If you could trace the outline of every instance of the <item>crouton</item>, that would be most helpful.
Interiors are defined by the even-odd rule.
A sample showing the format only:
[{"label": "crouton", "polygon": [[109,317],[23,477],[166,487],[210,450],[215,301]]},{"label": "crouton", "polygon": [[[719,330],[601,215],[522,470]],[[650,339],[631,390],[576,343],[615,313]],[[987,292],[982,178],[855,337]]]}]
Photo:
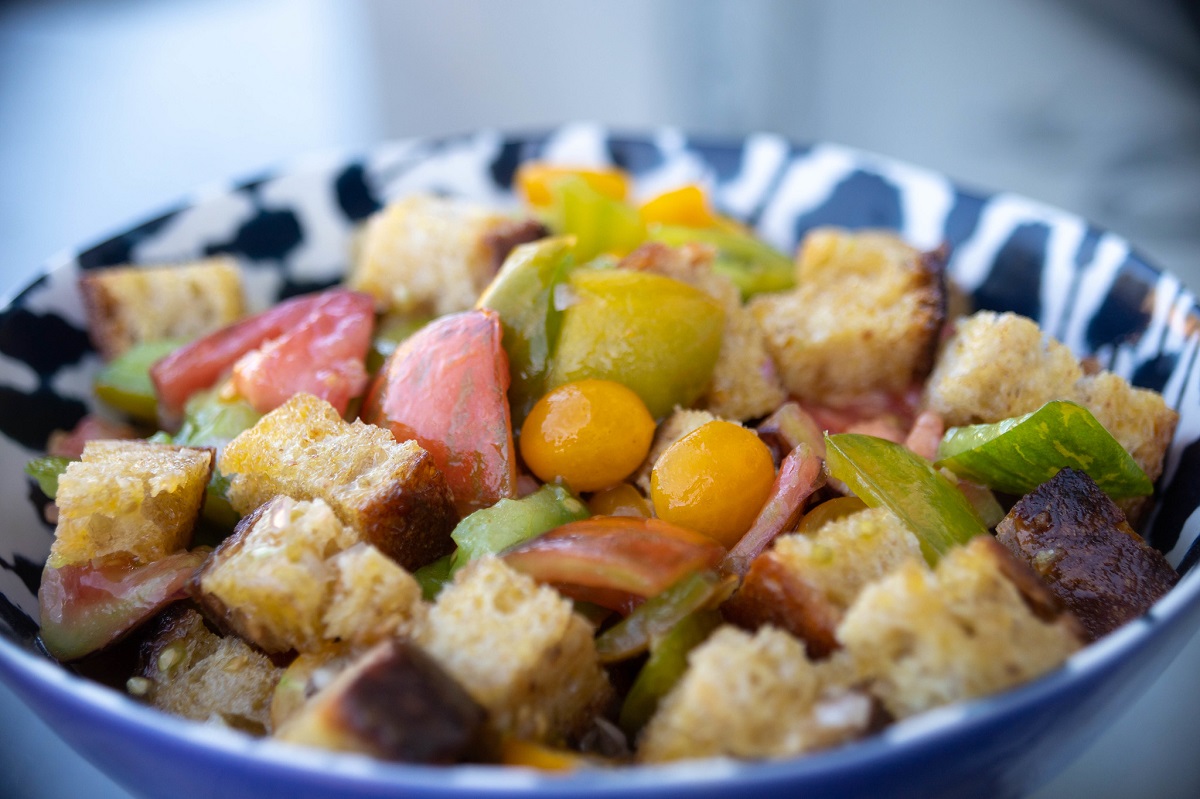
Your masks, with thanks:
[{"label": "crouton", "polygon": [[416,638],[489,712],[497,731],[540,742],[561,739],[581,731],[611,697],[611,689],[597,659],[591,626],[573,611],[571,603],[549,587],[538,586],[530,577],[520,574],[493,557],[486,556],[472,562],[457,573],[454,582],[442,591]]},{"label": "crouton", "polygon": [[127,682],[127,690],[158,709],[191,719],[226,725],[254,734],[265,734],[270,727],[269,711],[272,694],[282,671],[266,656],[236,637],[222,638],[207,628],[200,613],[181,604],[164,613],[140,651],[138,675]]},{"label": "crouton", "polygon": [[90,560],[114,553],[129,553],[136,563],[150,563],[189,545],[213,468],[214,452],[210,449],[153,444],[142,440],[97,440],[86,443],[80,460],[71,462],[59,479],[56,501],[59,517],[47,566],[56,567]]},{"label": "crouton", "polygon": [[767,351],[762,330],[752,313],[742,304],[739,290],[729,278],[712,270],[714,249],[703,245],[691,245],[675,248],[659,243],[650,243],[638,248],[621,262],[620,266],[658,273],[690,284],[704,291],[720,302],[726,316],[721,346],[710,383],[699,404],[718,417],[742,421],[767,415],[787,398],[773,360]]},{"label": "crouton", "polygon": [[346,423],[329,403],[307,394],[298,394],[230,442],[221,454],[219,468],[230,480],[229,500],[243,516],[278,494],[306,500],[323,498],[342,522],[410,571],[453,551],[451,532],[457,520],[452,497],[444,479],[426,450],[414,441],[398,443],[387,430],[358,421]]},{"label": "crouton", "polygon": [[1179,417],[1156,392],[1132,387],[1123,378],[1105,371],[1089,375],[1068,348],[1043,333],[1032,320],[1010,313],[979,312],[956,323],[956,329],[940,355],[925,390],[924,406],[942,415],[947,425],[990,423],[1030,413],[1052,400],[1070,400],[1085,406],[1128,452],[1153,481],[1161,475],[1163,461]]},{"label": "crouton", "polygon": [[279,495],[242,520],[233,534],[217,548],[197,574],[194,593],[211,618],[268,652],[315,651],[331,641],[343,641],[353,645],[369,645],[390,636],[408,632],[424,612],[420,589],[413,577],[371,545],[359,541],[359,533],[341,523],[324,500],[298,501]]},{"label": "crouton", "polygon": [[[808,660],[802,643],[781,630],[766,625],[752,636],[736,628],[722,627],[689,654],[686,674],[664,698],[640,737],[638,752],[640,760],[654,762],[723,756],[754,759],[785,758],[838,743],[864,734],[872,720],[872,705],[867,697],[841,691],[826,693],[822,670]],[[826,702],[835,703],[840,712],[819,712]]]},{"label": "crouton", "polygon": [[1080,620],[1090,641],[1101,637],[1141,615],[1178,582],[1179,576],[1159,551],[1148,544],[1130,527],[1124,514],[1086,473],[1067,468],[1018,501],[997,527],[997,541],[1037,571],[1049,588]]},{"label": "crouton", "polygon": [[307,700],[332,683],[334,679],[364,653],[364,649],[341,643],[331,643],[316,650],[299,653],[284,669],[274,690],[270,706],[270,721],[272,729],[279,729],[302,708]]},{"label": "crouton", "polygon": [[848,610],[836,635],[851,657],[860,676],[870,682],[871,690],[895,718],[904,718],[937,706],[991,694],[1027,681],[1054,669],[1082,645],[1077,622],[1068,614],[1047,618],[1027,602],[1018,586],[1005,575],[1005,570],[1018,565],[990,536],[977,536],[968,544],[948,551],[933,572],[912,560],[879,581],[867,586]]},{"label": "crouton", "polygon": [[721,608],[726,618],[750,630],[769,623],[782,628],[805,641],[810,657],[822,658],[838,647],[835,632],[846,611],[864,587],[910,560],[923,563],[918,539],[893,513],[884,508],[863,510],[827,523],[811,534],[791,534],[778,537],[772,548],[754,560],[739,592]]},{"label": "crouton", "polygon": [[356,751],[387,760],[435,764],[448,764],[478,758],[492,748],[484,711],[446,671],[416,645],[400,639],[381,643],[356,660],[276,731],[278,740],[339,751]]},{"label": "crouton", "polygon": [[545,236],[545,228],[533,220],[515,220],[464,200],[417,194],[390,204],[368,220],[357,247],[358,254],[346,281],[349,287],[375,295],[383,311],[411,315],[441,315],[470,309],[515,245]]},{"label": "crouton", "polygon": [[720,418],[708,411],[675,408],[677,409],[658,426],[646,459],[632,478],[634,482],[642,491],[644,495],[649,496],[651,472],[656,461],[674,443],[705,424]]},{"label": "crouton", "polygon": [[899,393],[928,376],[945,314],[944,257],[941,252],[922,254],[892,234],[883,232],[849,232],[833,229],[817,229],[806,236],[797,261],[797,287],[789,292],[756,296],[748,306],[764,331],[767,348],[775,360],[788,393],[809,404],[836,406],[852,403],[859,396],[873,392]]},{"label": "crouton", "polygon": [[106,360],[114,358],[137,343],[166,339],[193,339],[239,320],[244,311],[241,277],[236,261],[227,257],[218,257],[183,265],[145,267],[125,266],[85,272],[79,280],[89,334],[96,348]]}]

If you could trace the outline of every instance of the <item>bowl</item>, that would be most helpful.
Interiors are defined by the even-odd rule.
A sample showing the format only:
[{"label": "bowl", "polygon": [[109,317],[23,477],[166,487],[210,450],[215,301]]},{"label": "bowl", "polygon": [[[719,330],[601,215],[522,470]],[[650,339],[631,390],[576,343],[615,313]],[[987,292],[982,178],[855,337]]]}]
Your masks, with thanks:
[{"label": "bowl", "polygon": [[[1188,571],[1199,556],[1196,477],[1200,413],[1196,299],[1176,278],[1149,265],[1121,238],[1068,213],[1010,194],[985,195],[962,189],[940,174],[834,144],[795,145],[771,133],[713,142],[669,130],[621,136],[596,125],[576,124],[529,136],[491,132],[384,144],[360,156],[314,158],[220,190],[207,191],[101,242],[55,260],[4,301],[0,317],[0,474],[0,510],[8,522],[0,533],[0,677],[69,744],[130,791],[150,796],[175,796],[184,785],[215,796],[372,797],[401,794],[427,799],[483,795],[514,797],[724,797],[736,793],[846,797],[1020,795],[1059,772],[1144,690],[1193,635],[1200,615],[1200,575]],[[175,262],[225,252],[242,260],[257,305],[338,281],[356,225],[390,199],[420,190],[451,194],[502,205],[515,203],[510,189],[516,165],[532,157],[578,164],[614,163],[633,173],[645,193],[687,181],[704,181],[721,209],[753,225],[768,241],[789,252],[807,230],[820,225],[894,228],[919,248],[950,244],[949,273],[980,308],[1021,312],[1081,354],[1143,386],[1160,390],[1181,415],[1147,536],[1185,576],[1148,614],[1071,657],[1064,666],[1036,681],[981,700],[944,707],[893,725],[871,739],[795,760],[763,764],[717,760],[556,776],[488,766],[441,768],[388,764],[367,758],[300,749],[165,715],[50,661],[36,649],[37,583],[53,536],[21,467],[40,451],[51,429],[71,427],[90,407],[90,377],[101,363],[85,336],[76,279],[87,270],[118,264]]]}]

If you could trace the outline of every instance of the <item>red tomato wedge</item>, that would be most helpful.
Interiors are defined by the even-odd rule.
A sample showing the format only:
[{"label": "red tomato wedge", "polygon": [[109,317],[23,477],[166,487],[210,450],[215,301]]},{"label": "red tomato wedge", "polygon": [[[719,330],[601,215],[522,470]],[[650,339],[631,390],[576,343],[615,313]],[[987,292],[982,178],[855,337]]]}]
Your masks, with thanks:
[{"label": "red tomato wedge", "polygon": [[369,392],[362,413],[363,420],[390,430],[398,441],[415,440],[430,453],[452,491],[460,516],[494,504],[500,499],[517,497],[517,470],[510,409],[507,396],[510,379],[507,356],[501,345],[502,331],[499,316],[489,310],[472,310],[439,318],[405,340],[389,358]]},{"label": "red tomato wedge", "polygon": [[[725,548],[711,538],[661,520],[637,517],[605,517],[601,516],[566,524],[508,550],[502,557],[506,563],[544,583],[553,585],[570,597],[574,586],[604,590],[587,592],[577,597],[604,605],[606,596],[634,595],[645,598],[657,595],[686,575],[716,566],[724,556]],[[611,609],[628,612],[628,606],[606,606]]]},{"label": "red tomato wedge", "polygon": [[116,641],[171,602],[187,597],[187,585],[208,554],[203,550],[178,552],[144,566],[132,566],[127,558],[117,556],[44,570],[39,595],[41,638],[48,652],[59,660],[72,660],[98,650]]},{"label": "red tomato wedge", "polygon": [[328,401],[344,414],[350,398],[362,392],[368,379],[364,364],[374,325],[374,300],[368,295],[343,289],[332,289],[321,293],[289,299],[262,313],[236,323],[186,345],[154,364],[150,374],[163,411],[177,417],[192,393],[211,387],[232,368],[236,389],[261,413],[268,412],[299,392],[308,392]]},{"label": "red tomato wedge", "polygon": [[801,519],[807,499],[825,483],[826,478],[822,468],[822,460],[807,443],[801,443],[784,458],[767,499],[751,527],[729,552],[722,564],[722,572],[744,576],[748,573],[751,562],[769,546],[777,536],[795,528]]}]

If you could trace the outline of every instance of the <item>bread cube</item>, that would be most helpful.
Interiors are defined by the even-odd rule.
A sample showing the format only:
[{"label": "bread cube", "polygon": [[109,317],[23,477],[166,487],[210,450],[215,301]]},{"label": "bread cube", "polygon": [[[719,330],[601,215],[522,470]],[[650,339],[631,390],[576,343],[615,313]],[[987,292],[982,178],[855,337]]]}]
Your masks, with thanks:
[{"label": "bread cube", "polygon": [[58,567],[116,553],[127,553],[139,565],[152,562],[189,545],[213,468],[214,452],[210,449],[153,444],[142,440],[96,440],[86,443],[80,460],[71,462],[60,477],[56,499],[59,517],[48,565]]},{"label": "bread cube", "polygon": [[216,257],[187,264],[144,267],[127,266],[90,271],[83,274],[79,281],[90,336],[94,345],[105,359],[112,359],[137,343],[173,338],[193,339],[237,321],[245,313],[241,277],[236,261],[228,257]]},{"label": "bread cube", "polygon": [[642,245],[623,260],[619,266],[658,273],[687,283],[701,289],[720,302],[726,316],[721,346],[710,383],[700,404],[715,416],[741,421],[766,415],[785,401],[786,396],[771,355],[767,352],[763,332],[753,314],[742,303],[739,290],[729,278],[712,270],[714,251],[706,245],[691,245],[675,248],[659,243]]},{"label": "bread cube", "polygon": [[454,582],[442,591],[416,639],[489,711],[495,729],[519,738],[542,741],[557,740],[581,731],[611,697],[611,689],[596,656],[591,625],[573,612],[572,604],[551,588],[540,586],[528,576],[518,573],[494,557],[487,556],[474,561],[457,573]]},{"label": "bread cube", "polygon": [[884,508],[867,509],[829,522],[810,534],[789,534],[778,537],[771,548],[755,559],[738,593],[722,607],[725,617],[750,630],[769,623],[782,628],[805,641],[811,657],[824,657],[839,646],[835,634],[844,614],[864,587],[909,561],[924,563],[917,538],[894,513]]},{"label": "bread cube", "polygon": [[[733,627],[722,627],[688,655],[688,671],[663,700],[641,735],[637,757],[646,763],[722,756],[753,759],[785,758],[863,735],[871,723],[872,707],[869,697],[838,689],[829,692],[825,672],[806,657],[803,643],[775,627],[765,626],[752,635]],[[822,712],[822,708],[835,708],[839,712]]]},{"label": "bread cube", "polygon": [[948,426],[991,423],[1033,412],[1051,400],[1070,400],[1085,406],[1125,448],[1153,481],[1162,473],[1163,461],[1179,417],[1156,392],[1132,387],[1123,378],[1105,371],[1089,375],[1067,347],[1041,332],[1034,321],[1011,313],[980,312],[957,322],[955,333],[947,342],[926,385],[924,404],[943,416]]},{"label": "bread cube", "polygon": [[229,498],[235,510],[244,515],[279,494],[302,500],[323,499],[344,524],[411,571],[453,550],[450,534],[457,520],[451,493],[429,454],[413,440],[399,444],[387,430],[358,421],[346,423],[329,403],[307,394],[298,394],[230,442],[222,452],[219,468],[230,479]]},{"label": "bread cube", "polygon": [[912,560],[864,589],[844,617],[836,635],[853,660],[859,674],[893,717],[904,718],[937,706],[991,694],[1022,683],[1054,669],[1082,645],[1077,621],[1069,614],[1047,615],[1044,602],[1027,602],[1018,584],[1005,575],[1007,570],[1021,567],[991,536],[981,535],[943,555],[933,572]]},{"label": "bread cube", "polygon": [[270,727],[269,709],[272,695],[282,671],[266,656],[236,637],[221,637],[207,628],[200,613],[180,604],[159,618],[157,629],[141,648],[139,674],[127,682],[127,690],[160,710],[195,720],[221,724],[255,734],[264,734]]},{"label": "bread cube", "polygon": [[804,241],[798,257],[796,288],[788,292],[755,296],[749,306],[765,335],[766,345],[780,371],[784,387],[793,396],[813,405],[842,406],[867,393],[899,393],[928,376],[944,317],[946,297],[941,253],[922,254],[891,233],[873,231],[855,232],[824,228],[811,231]]},{"label": "bread cube", "polygon": [[366,646],[393,635],[406,633],[424,613],[419,586],[411,575],[368,543],[361,543],[358,532],[342,524],[324,500],[298,501],[279,495],[242,520],[235,532],[207,560],[196,578],[196,596],[212,618],[269,653],[316,651],[334,641]]},{"label": "bread cube", "polygon": [[391,639],[366,652],[301,707],[274,734],[280,740],[337,751],[360,752],[387,760],[445,765],[483,757],[492,749],[485,711],[437,663],[412,642]]},{"label": "bread cube", "polygon": [[409,315],[441,315],[470,309],[514,246],[545,236],[545,227],[532,220],[516,220],[466,200],[442,198],[430,195],[414,195],[392,203],[367,220],[347,282],[349,287],[375,295],[383,311]]}]

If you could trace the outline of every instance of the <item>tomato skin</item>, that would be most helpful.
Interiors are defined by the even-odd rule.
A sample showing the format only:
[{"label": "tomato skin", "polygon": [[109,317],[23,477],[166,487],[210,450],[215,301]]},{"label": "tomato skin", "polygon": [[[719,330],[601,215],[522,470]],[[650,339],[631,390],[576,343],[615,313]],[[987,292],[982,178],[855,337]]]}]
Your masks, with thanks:
[{"label": "tomato skin", "polygon": [[128,558],[117,555],[92,561],[45,569],[39,591],[41,639],[48,652],[59,660],[73,660],[115,642],[169,603],[187,597],[189,583],[208,553],[203,550],[177,552],[145,566],[134,566]]},{"label": "tomato skin", "polygon": [[554,585],[567,595],[628,613],[629,607],[622,603],[608,604],[612,599],[632,595],[645,598],[657,595],[687,574],[716,566],[726,554],[723,546],[706,536],[660,520],[637,517],[594,517],[567,524],[508,550],[502,557],[507,564],[543,582]]},{"label": "tomato skin", "polygon": [[517,495],[517,476],[514,440],[507,392],[510,380],[507,355],[501,345],[502,331],[499,317],[495,312],[481,309],[440,317],[404,341],[389,358],[368,393],[361,416],[363,420],[390,430],[398,441],[415,440],[428,451],[443,474],[455,498],[460,517]]},{"label": "tomato skin", "polygon": [[[247,354],[280,337],[290,338],[298,347],[319,339],[326,352],[313,348],[301,358],[286,359],[288,348],[284,342],[271,349],[284,351],[264,355],[259,367],[265,370],[272,364],[291,368],[303,365],[316,376],[307,381],[265,371],[257,376],[249,363],[243,369],[246,385],[259,385],[286,378],[291,384],[302,383],[305,390],[325,398],[331,393],[327,384],[339,374],[328,355],[333,354],[337,361],[346,356],[341,346],[329,351],[330,339],[320,334],[329,332],[326,317],[351,317],[357,321],[349,326],[355,331],[354,344],[363,335],[357,325],[364,325],[366,342],[357,360],[364,361],[373,325],[374,300],[368,295],[343,289],[332,289],[326,292],[289,299],[264,312],[243,320],[182,347],[153,365],[150,372],[162,409],[168,416],[178,417],[191,394],[213,385]],[[314,324],[317,330],[301,334],[297,329]],[[334,331],[342,329],[334,323]],[[318,361],[311,361],[314,352]]]}]

